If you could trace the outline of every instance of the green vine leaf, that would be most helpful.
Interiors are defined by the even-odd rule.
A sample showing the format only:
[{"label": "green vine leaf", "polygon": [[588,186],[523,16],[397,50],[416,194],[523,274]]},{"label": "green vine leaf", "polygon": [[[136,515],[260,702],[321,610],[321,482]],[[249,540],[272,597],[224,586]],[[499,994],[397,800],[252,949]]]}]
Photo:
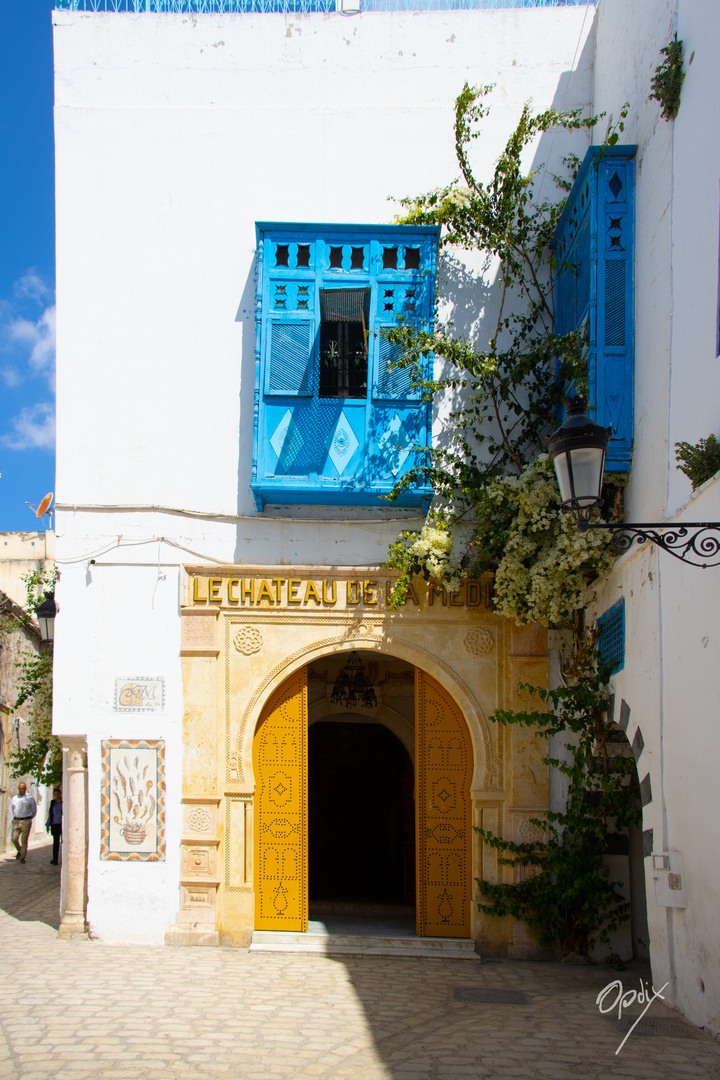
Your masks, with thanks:
[{"label": "green vine leaf", "polygon": [[694,490],[703,484],[720,470],[720,444],[715,435],[711,434],[706,438],[702,438],[695,444],[683,441],[675,443],[675,453],[678,469],[684,473],[691,481]]},{"label": "green vine leaf", "polygon": [[676,34],[674,39],[659,51],[666,57],[657,68],[651,82],[651,91],[648,100],[656,100],[660,103],[662,116],[667,120],[675,119],[679,111],[682,85],[685,75],[683,68],[684,53],[682,40],[678,40]]},{"label": "green vine leaf", "polygon": [[[599,118],[551,109],[535,114],[527,103],[488,180],[477,177],[472,164],[473,143],[481,136],[493,87],[465,85],[456,100],[454,136],[460,176],[444,187],[401,200],[404,223],[442,225],[442,271],[454,277],[468,273],[448,249],[451,245],[482,252],[498,266],[499,303],[487,344],[456,336],[449,323],[427,332],[407,324],[382,332],[400,355],[394,366],[405,368],[424,401],[443,403],[445,430],[435,446],[416,446],[417,465],[396,484],[390,500],[415,483],[432,486],[443,524],[429,518],[425,530],[403,533],[390,548],[387,565],[401,572],[391,602],[400,604],[413,574],[429,574],[451,590],[460,575],[477,577],[488,570],[496,571],[496,610],[520,621],[558,622],[583,603],[590,583],[613,564],[607,537],[590,532],[579,538],[569,519],[560,514],[558,492],[544,456],[545,444],[569,385],[581,394],[587,387],[587,340],[578,331],[558,336],[554,331],[551,243],[564,203],[552,193],[555,186],[567,192],[581,163],[573,154],[563,159],[567,175],[558,178],[538,164],[529,175],[523,169],[523,155],[537,136],[556,128],[573,130],[593,127]],[[432,530],[443,530],[444,555],[431,564],[421,550]],[[441,377],[429,380],[424,373],[431,356]],[[625,105],[608,141],[624,127]],[[530,528],[532,544],[523,543],[523,532]]]},{"label": "green vine leaf", "polygon": [[537,737],[544,740],[550,735],[564,735],[567,761],[544,757],[544,763],[560,769],[569,781],[565,810],[530,820],[544,838],[534,843],[519,843],[500,837],[488,830],[476,829],[486,846],[498,852],[498,865],[520,870],[521,881],[509,883],[477,879],[482,898],[477,908],[490,917],[512,916],[535,928],[541,945],[558,945],[571,954],[587,955],[594,942],[609,944],[611,933],[630,917],[630,905],[622,893],[620,883],[611,881],[605,858],[610,836],[640,820],[637,780],[632,759],[614,757],[609,749],[613,727],[608,721],[607,667],[602,665],[596,652],[586,645],[577,651],[574,684],[550,690],[526,686],[546,710],[525,712],[497,711],[491,719],[505,726],[516,725],[531,728]]},{"label": "green vine leaf", "polygon": [[[51,646],[38,653],[26,651],[15,665],[17,670],[15,710],[25,706],[28,716],[29,734],[26,744],[13,753],[10,758],[11,772],[14,777],[32,776],[38,784],[57,785],[62,782],[62,750],[60,742],[52,733],[52,698],[53,656]],[[26,586],[27,598],[25,610],[15,617],[3,620],[0,626],[0,633],[10,633],[30,624],[34,613],[45,598],[45,593],[53,591],[58,575],[56,569],[35,571],[23,577]]]}]

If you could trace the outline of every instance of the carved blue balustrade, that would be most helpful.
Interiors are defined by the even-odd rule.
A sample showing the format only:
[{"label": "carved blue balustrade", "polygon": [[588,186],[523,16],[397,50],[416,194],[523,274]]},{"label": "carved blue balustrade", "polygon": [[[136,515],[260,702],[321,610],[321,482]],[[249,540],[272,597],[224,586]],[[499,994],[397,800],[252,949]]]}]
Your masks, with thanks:
[{"label": "carved blue balustrade", "polygon": [[606,460],[607,471],[628,471],[631,466],[633,434],[634,300],[634,146],[618,146],[607,148],[592,146],[588,150],[554,234],[556,330],[560,335],[576,329],[583,333],[587,346],[590,414],[595,421],[613,429]]},{"label": "carved blue balustrade", "polygon": [[[408,369],[391,367],[399,351],[382,336],[382,330],[404,322],[425,330],[431,328],[439,228],[427,226],[281,224],[257,222],[258,281],[256,307],[257,345],[252,487],[259,510],[267,503],[296,503],[326,505],[388,506],[381,498],[418,462],[416,447],[429,445],[431,416],[429,406],[412,386]],[[432,491],[421,483],[405,489],[395,505],[415,507],[427,506]]]},{"label": "carved blue balustrade", "polygon": [[55,7],[61,9],[100,12],[227,14],[262,13],[294,13],[303,14],[319,12],[354,13],[358,11],[433,10],[560,7],[590,4],[594,5],[598,0],[56,0]]}]

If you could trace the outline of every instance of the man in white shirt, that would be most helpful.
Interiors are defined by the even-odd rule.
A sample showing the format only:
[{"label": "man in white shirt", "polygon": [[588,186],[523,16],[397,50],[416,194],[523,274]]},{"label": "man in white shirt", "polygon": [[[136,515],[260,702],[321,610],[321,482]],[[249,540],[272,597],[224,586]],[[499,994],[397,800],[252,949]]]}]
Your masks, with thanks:
[{"label": "man in white shirt", "polygon": [[22,780],[18,786],[18,794],[12,798],[11,805],[13,820],[11,838],[17,852],[16,857],[20,862],[25,863],[27,851],[28,839],[32,822],[37,812],[37,805],[33,796],[27,793],[26,785]]}]

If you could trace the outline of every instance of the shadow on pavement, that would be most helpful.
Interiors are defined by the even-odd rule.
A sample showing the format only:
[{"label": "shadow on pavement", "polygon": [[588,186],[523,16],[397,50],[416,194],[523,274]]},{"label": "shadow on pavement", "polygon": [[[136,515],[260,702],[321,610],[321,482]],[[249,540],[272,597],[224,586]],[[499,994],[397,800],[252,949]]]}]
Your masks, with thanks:
[{"label": "shadow on pavement", "polygon": [[[345,959],[344,964],[373,1036],[374,1047],[360,1049],[316,1076],[321,1080],[528,1080],[532,1078],[571,1077],[600,1080],[618,1066],[617,1049],[642,1010],[640,1006],[626,1012],[623,1024],[599,1013],[596,998],[603,987],[620,977],[627,990],[652,983],[649,966],[631,963],[621,977],[601,964],[577,968],[558,964],[514,961],[495,962]],[[691,1026],[659,1001],[653,1004],[651,1020],[636,1028],[622,1048],[623,1077],[674,1080],[679,1059],[688,1062],[688,1075],[720,1078],[720,1049],[710,1035]]]},{"label": "shadow on pavement", "polygon": [[52,841],[41,839],[30,843],[25,864],[16,861],[14,847],[9,843],[5,853],[0,855],[0,911],[19,921],[43,923],[57,929],[60,922],[60,867],[51,865]]}]

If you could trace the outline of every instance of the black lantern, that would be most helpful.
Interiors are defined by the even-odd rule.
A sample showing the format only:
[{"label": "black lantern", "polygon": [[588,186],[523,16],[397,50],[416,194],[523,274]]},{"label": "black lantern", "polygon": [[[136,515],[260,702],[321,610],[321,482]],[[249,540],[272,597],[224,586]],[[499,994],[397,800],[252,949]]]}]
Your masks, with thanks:
[{"label": "black lantern", "polygon": [[584,530],[588,528],[590,512],[602,503],[601,491],[603,478],[605,455],[612,431],[591,420],[585,413],[587,402],[584,398],[567,398],[565,404],[568,418],[548,440],[547,445],[553,461],[561,495],[563,512],[572,512],[577,515],[579,529]]},{"label": "black lantern", "polygon": [[582,398],[566,399],[567,419],[546,442],[552,458],[561,494],[563,512],[571,512],[576,516],[578,531],[604,530],[609,532],[612,545],[620,552],[628,551],[635,542],[640,545],[650,541],[681,561],[702,568],[720,566],[720,522],[689,522],[632,523],[590,522],[592,508],[602,505],[601,491],[605,456],[612,429],[602,427],[585,415],[586,400]]},{"label": "black lantern", "polygon": [[376,694],[367,676],[358,651],[352,650],[348,661],[340,671],[333,687],[331,698],[331,704],[344,705],[349,709],[359,705],[368,708],[373,708],[377,703]]},{"label": "black lantern", "polygon": [[42,642],[53,642],[54,638],[54,621],[57,613],[57,609],[54,598],[54,592],[44,592],[45,600],[36,608],[35,613],[39,623]]}]

